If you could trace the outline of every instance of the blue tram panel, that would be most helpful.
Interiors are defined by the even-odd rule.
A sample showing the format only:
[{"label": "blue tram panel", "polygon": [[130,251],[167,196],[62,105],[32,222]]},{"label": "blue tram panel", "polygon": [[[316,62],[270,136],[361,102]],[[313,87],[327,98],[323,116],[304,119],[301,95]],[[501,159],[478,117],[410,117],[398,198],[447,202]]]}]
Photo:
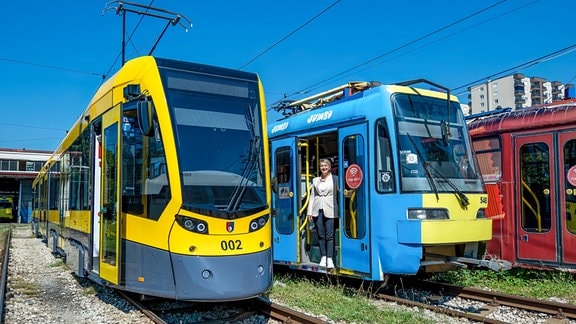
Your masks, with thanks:
[{"label": "blue tram panel", "polygon": [[[485,217],[486,193],[471,150],[467,126],[457,99],[449,94],[449,90],[426,80],[416,80],[408,83],[386,85],[376,82],[353,82],[297,101],[280,103],[274,107],[285,117],[268,124],[271,147],[272,180],[273,186],[272,205],[276,212],[273,222],[274,263],[305,270],[321,271],[373,280],[384,280],[389,274],[412,275],[422,271],[445,271],[455,267],[468,265],[493,267],[494,263],[484,259],[485,243],[492,238],[491,221]],[[331,160],[332,172],[338,179],[336,198],[339,206],[335,224],[334,267],[324,267],[317,230],[309,224],[306,216],[312,190],[312,179],[320,174],[320,159]],[[439,91],[415,88],[420,82],[446,91]]]},{"label": "blue tram panel", "polygon": [[200,64],[145,56],[127,62],[119,71],[101,86],[85,111],[35,180],[33,230],[46,239],[53,252],[63,255],[78,276],[90,278],[121,289],[141,294],[182,300],[217,301],[245,299],[265,293],[272,285],[272,260],[269,157],[262,86],[257,74]]}]

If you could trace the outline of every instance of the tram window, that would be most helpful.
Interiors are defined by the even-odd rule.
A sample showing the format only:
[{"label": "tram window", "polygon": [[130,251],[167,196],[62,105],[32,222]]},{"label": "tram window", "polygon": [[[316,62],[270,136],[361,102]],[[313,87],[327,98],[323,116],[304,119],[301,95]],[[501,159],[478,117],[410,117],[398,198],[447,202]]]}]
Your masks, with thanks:
[{"label": "tram window", "polygon": [[291,160],[292,156],[290,147],[282,147],[275,151],[275,159],[276,175],[278,186],[278,193],[276,229],[279,234],[291,234],[294,230],[294,223],[293,219],[294,209],[291,197],[289,193],[292,191],[291,186]]},{"label": "tram window", "polygon": [[90,210],[89,189],[89,152],[90,146],[89,144],[90,132],[86,129],[74,142],[68,149],[61,162],[65,168],[65,172],[62,172],[63,196],[65,203],[67,202],[70,210]]},{"label": "tram window", "polygon": [[290,182],[290,148],[281,148],[276,153],[276,175],[278,183],[283,184]]},{"label": "tram window", "polygon": [[576,234],[576,186],[572,185],[569,180],[568,176],[571,168],[576,166],[576,140],[573,139],[568,141],[564,145],[563,151],[564,159],[563,163],[564,165],[564,171],[563,176],[565,184],[564,196],[565,202],[565,207],[566,227],[571,234]]},{"label": "tram window", "polygon": [[160,132],[156,129],[154,137],[144,136],[137,124],[136,111],[132,105],[126,105],[123,109],[122,126],[123,148],[121,189],[122,199],[122,212],[145,217],[156,220],[158,219],[171,198],[166,165],[166,160]]},{"label": "tram window", "polygon": [[490,182],[499,181],[502,176],[502,162],[501,151],[502,151],[499,137],[477,139],[473,141],[473,146],[482,176],[485,181]]},{"label": "tram window", "polygon": [[395,188],[394,179],[392,155],[392,151],[390,145],[390,140],[385,120],[378,120],[376,126],[377,127],[376,132],[377,136],[376,143],[376,152],[375,156],[376,162],[376,182],[378,192],[386,193],[387,192],[393,192]]},{"label": "tram window", "polygon": [[522,146],[520,149],[520,184],[519,182],[521,197],[521,220],[522,228],[528,232],[546,232],[550,230],[551,226],[550,178],[549,159],[549,147],[544,143],[531,143]]},{"label": "tram window", "polygon": [[59,175],[56,173],[52,174],[50,174],[49,189],[50,193],[49,194],[48,209],[52,210],[56,210],[59,209],[59,192],[60,182]]},{"label": "tram window", "polygon": [[[366,233],[365,231],[367,222],[366,217],[366,199],[363,188],[367,181],[362,181],[357,189],[351,190],[351,193],[345,197],[344,202],[339,208],[344,208],[344,227],[347,238],[361,239],[365,237]],[[342,163],[343,174],[346,174],[347,168],[355,164],[361,166],[365,165],[365,151],[363,137],[360,135],[353,135],[345,138],[342,144],[342,154],[343,158]],[[350,189],[345,184],[345,189]]]}]

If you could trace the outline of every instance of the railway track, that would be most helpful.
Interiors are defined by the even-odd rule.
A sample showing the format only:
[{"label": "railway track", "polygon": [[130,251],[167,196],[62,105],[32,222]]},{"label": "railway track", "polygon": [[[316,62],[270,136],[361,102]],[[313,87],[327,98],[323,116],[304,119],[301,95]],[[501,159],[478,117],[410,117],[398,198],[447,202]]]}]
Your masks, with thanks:
[{"label": "railway track", "polygon": [[[325,321],[271,302],[264,298],[257,298],[241,302],[219,303],[199,303],[181,302],[172,300],[164,301],[156,299],[139,300],[140,295],[127,293],[119,290],[113,290],[121,297],[117,304],[131,304],[154,323],[198,323],[202,322],[219,323],[227,323],[240,322],[248,319],[252,323],[325,323]],[[4,301],[6,294],[9,252],[12,229],[0,235],[0,258],[2,265],[0,280],[0,286],[2,290],[0,294],[0,315],[4,312]],[[56,298],[61,306],[61,310],[72,309],[80,305],[68,305],[66,301]],[[40,286],[28,283],[27,287],[35,287],[40,291]],[[42,292],[42,299],[50,299],[47,293]],[[29,235],[28,227],[19,235]],[[60,295],[65,287],[56,290],[57,295]],[[42,314],[42,318],[49,318],[48,314]],[[173,320],[179,317],[183,320]],[[260,317],[255,320],[251,317]],[[1,317],[0,322],[4,322]],[[52,266],[47,268],[54,269]]]},{"label": "railway track", "polygon": [[[425,281],[409,281],[401,288],[404,293],[414,290],[424,290],[431,293],[419,301],[410,299],[411,294],[405,294],[406,297],[393,296],[389,294],[375,294],[376,298],[401,304],[424,308],[439,313],[443,313],[455,317],[460,317],[475,321],[486,323],[510,323],[495,318],[494,314],[499,311],[501,307],[507,307],[506,312],[515,312],[522,311],[529,312],[549,323],[564,323],[570,320],[576,320],[576,305],[551,301],[536,299],[467,287],[462,287],[441,283]],[[446,301],[455,298],[478,302],[477,306],[468,307],[461,310],[449,305]]]},{"label": "railway track", "polygon": [[498,306],[502,305],[534,312],[543,313],[548,314],[561,319],[565,318],[572,319],[576,319],[576,305],[551,301],[529,298],[521,296],[511,295],[498,292],[466,287],[460,287],[452,285],[425,281],[420,281],[421,285],[427,289],[433,290],[445,295],[451,295],[483,302],[493,306]]},{"label": "railway track", "polygon": [[[373,294],[379,299],[409,306],[425,309],[455,317],[466,318],[474,322],[495,323],[510,323],[523,322],[509,319],[505,320],[493,315],[500,309],[501,313],[507,312],[516,313],[520,310],[533,313],[547,323],[563,323],[576,321],[576,305],[567,304],[551,301],[533,299],[477,289],[424,281],[408,282],[404,281],[400,286],[404,292],[412,290],[427,290],[427,296],[425,300],[407,297],[401,298],[402,294],[392,295]],[[176,322],[168,319],[167,315],[178,313],[182,314],[205,313],[209,316],[195,315],[200,320],[183,322],[207,322],[216,323],[248,321],[253,322],[282,323],[325,323],[324,320],[304,314],[286,307],[273,303],[263,298],[254,299],[240,303],[223,303],[219,304],[201,303],[183,303],[177,308],[172,309],[154,308],[154,304],[139,300],[132,296],[122,296],[129,301],[155,323]],[[476,301],[475,306],[458,308],[448,304],[455,299],[466,299]],[[10,240],[10,234],[7,239],[0,245],[7,253]],[[3,282],[0,287],[6,286],[5,267],[3,271]],[[4,254],[3,268],[7,264],[8,254]],[[219,306],[219,309],[209,309],[213,306]],[[171,301],[166,304],[177,304],[177,302]]]},{"label": "railway track", "polygon": [[[219,307],[230,308],[225,318],[220,317],[216,319],[205,320],[205,322],[216,323],[234,323],[243,321],[256,316],[265,316],[268,320],[265,321],[268,323],[272,320],[282,323],[322,324],[327,322],[320,319],[289,308],[272,302],[262,297],[258,297],[253,299],[237,303],[230,303],[223,306],[220,304],[212,304],[214,308]],[[166,318],[170,316],[175,316],[185,318],[191,314],[198,312],[198,303],[188,303],[184,302],[180,303],[176,302],[177,305],[171,308],[158,307],[151,303],[142,302],[130,294],[119,291],[117,292],[136,307],[155,323],[160,324],[168,323]],[[200,308],[211,308],[212,306],[200,306]],[[214,313],[224,313],[221,311],[214,311]],[[181,322],[187,322],[187,320],[181,320]]]},{"label": "railway track", "polygon": [[1,235],[2,240],[0,240],[0,259],[2,263],[0,275],[0,317],[4,312],[4,305],[6,289],[7,281],[8,269],[9,251],[9,247],[11,236],[12,231],[10,227],[6,235]]}]

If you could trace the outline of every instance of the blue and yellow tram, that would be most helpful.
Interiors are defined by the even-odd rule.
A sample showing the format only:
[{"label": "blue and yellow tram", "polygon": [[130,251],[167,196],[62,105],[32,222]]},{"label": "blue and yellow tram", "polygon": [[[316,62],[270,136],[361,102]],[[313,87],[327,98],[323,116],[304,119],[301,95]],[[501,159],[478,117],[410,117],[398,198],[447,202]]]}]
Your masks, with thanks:
[{"label": "blue and yellow tram", "polygon": [[146,295],[184,300],[205,301],[237,300],[256,296],[268,291],[272,282],[272,268],[269,159],[264,97],[261,82],[256,74],[200,64],[144,56],[130,61],[100,87],[85,111],[74,125],[33,183],[35,189],[33,230],[45,239],[53,252],[62,255],[80,277],[85,276],[120,289]]},{"label": "blue and yellow tram", "polygon": [[[485,217],[487,196],[472,154],[466,122],[456,97],[450,95],[449,90],[427,80],[417,80],[400,84],[384,85],[377,82],[354,82],[293,102],[283,102],[275,107],[286,116],[268,125],[272,158],[273,208],[273,243],[275,264],[311,271],[322,271],[370,280],[383,281],[390,275],[413,275],[423,271],[442,271],[466,264],[495,267],[500,266],[484,259],[485,243],[492,237],[492,221]],[[330,158],[333,168],[332,173],[338,175],[338,198],[339,212],[335,235],[335,269],[319,267],[318,239],[314,229],[307,225],[306,212],[311,186],[311,179],[319,174],[319,159]],[[439,91],[414,88],[417,83],[427,83],[429,87],[446,89]]]}]

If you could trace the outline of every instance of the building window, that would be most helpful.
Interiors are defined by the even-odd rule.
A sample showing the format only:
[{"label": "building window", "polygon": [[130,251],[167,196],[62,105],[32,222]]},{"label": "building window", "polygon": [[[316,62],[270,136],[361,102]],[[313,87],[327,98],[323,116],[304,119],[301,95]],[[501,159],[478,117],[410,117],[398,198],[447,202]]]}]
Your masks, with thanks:
[{"label": "building window", "polygon": [[0,170],[9,171],[17,171],[18,169],[18,161],[14,160],[0,160]]},{"label": "building window", "polygon": [[484,99],[484,95],[482,95],[484,94],[480,95],[480,99]]}]

